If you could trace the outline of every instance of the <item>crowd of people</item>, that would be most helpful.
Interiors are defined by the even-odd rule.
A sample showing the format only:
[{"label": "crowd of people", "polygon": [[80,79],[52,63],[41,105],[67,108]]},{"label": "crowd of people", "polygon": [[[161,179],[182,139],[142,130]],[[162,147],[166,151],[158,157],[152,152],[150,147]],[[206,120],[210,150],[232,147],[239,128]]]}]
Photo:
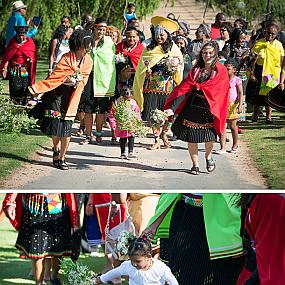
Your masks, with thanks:
[{"label": "crowd of people", "polygon": [[[168,17],[154,16],[151,20],[151,38],[145,39],[141,23],[136,17],[135,4],[129,3],[124,18],[124,31],[110,25],[105,18],[85,14],[80,25],[72,27],[72,22],[70,16],[62,16],[60,25],[56,28],[51,38],[48,53],[49,63],[46,80],[35,83],[37,56],[37,49],[32,39],[38,33],[40,22],[34,19],[27,22],[24,18],[27,6],[20,0],[13,3],[13,12],[7,24],[6,51],[3,57],[0,68],[2,76],[9,79],[10,98],[17,104],[25,105],[34,104],[40,100],[34,111],[41,107],[43,116],[39,122],[42,132],[52,137],[53,145],[53,165],[65,171],[69,168],[65,158],[72,132],[72,124],[76,117],[81,123],[76,135],[85,137],[79,144],[102,144],[103,127],[111,123],[111,144],[116,144],[119,137],[122,159],[135,157],[133,148],[136,129],[124,129],[118,121],[115,106],[127,96],[133,107],[132,112],[137,112],[137,118],[152,128],[154,143],[147,149],[152,150],[160,149],[162,141],[165,148],[170,148],[169,129],[174,133],[173,139],[179,139],[188,143],[188,148],[192,163],[191,173],[195,175],[200,174],[198,158],[198,143],[205,143],[205,159],[208,172],[215,171],[216,165],[212,156],[214,143],[220,138],[221,149],[214,152],[221,155],[227,152],[226,141],[226,133],[227,125],[231,130],[233,142],[229,152],[236,153],[238,149],[238,134],[243,132],[238,126],[238,120],[245,120],[245,113],[253,109],[252,122],[256,122],[262,113],[262,106],[265,106],[267,123],[272,124],[272,109],[268,104],[267,96],[276,86],[283,90],[285,73],[284,48],[284,36],[274,18],[264,21],[260,30],[249,34],[247,28],[248,23],[242,19],[237,19],[232,25],[223,13],[218,13],[213,24],[202,23],[196,30],[196,39],[190,39],[190,25],[184,21],[177,20],[172,12]],[[168,117],[161,123],[153,122],[155,110],[163,111]],[[125,146],[128,141],[129,157],[126,153]],[[96,129],[93,133],[94,122]]]},{"label": "crowd of people", "polygon": [[[170,285],[207,284],[220,285],[224,284],[241,285],[282,285],[284,280],[285,234],[283,225],[285,201],[285,194],[238,194],[222,193],[218,194],[178,193],[149,194],[139,193],[123,193],[119,194],[101,193],[80,194],[40,193],[13,193],[7,194],[3,202],[0,217],[5,214],[18,232],[16,246],[21,257],[30,259],[32,263],[31,273],[37,285],[50,281],[54,285],[61,284],[59,273],[61,259],[69,256],[76,263],[80,255],[80,239],[91,248],[100,245],[104,248],[105,266],[95,280],[93,284],[121,284],[121,277],[128,278],[129,284],[153,284]],[[133,233],[124,240],[125,253],[119,245],[120,232],[110,240],[111,230]],[[80,226],[80,211],[85,211],[82,226]],[[76,231],[80,235],[74,238]],[[94,257],[94,267],[96,263],[96,257]]]}]

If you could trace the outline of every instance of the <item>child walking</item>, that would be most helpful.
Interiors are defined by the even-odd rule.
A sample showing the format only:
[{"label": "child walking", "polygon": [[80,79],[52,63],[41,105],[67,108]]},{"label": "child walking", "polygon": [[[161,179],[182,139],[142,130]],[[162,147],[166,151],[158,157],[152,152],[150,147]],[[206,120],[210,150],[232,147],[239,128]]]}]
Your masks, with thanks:
[{"label": "child walking", "polygon": [[[230,151],[232,153],[236,153],[238,150],[238,128],[237,123],[239,115],[242,111],[243,90],[242,85],[242,80],[236,76],[236,73],[238,65],[237,61],[233,58],[228,58],[224,64],[227,69],[230,80],[230,100],[228,109],[227,122],[231,130],[232,135],[233,143],[232,147]],[[220,141],[221,149],[216,151],[217,154],[222,154],[226,153],[226,126],[225,131],[221,136]]]},{"label": "child walking", "polygon": [[163,285],[166,283],[169,285],[178,285],[178,283],[171,271],[170,268],[161,261],[157,259],[152,258],[152,250],[150,241],[146,237],[132,239],[129,245],[128,252],[129,260],[124,262],[118,267],[102,275],[96,279],[96,284],[103,284],[108,282],[115,278],[119,277],[123,275],[129,277],[129,285]]},{"label": "child walking", "polygon": [[[120,144],[121,154],[120,158],[123,159],[135,158],[134,152],[135,130],[127,130],[121,129],[115,117],[117,115],[115,114],[116,110],[115,108],[122,100],[126,100],[130,102],[131,111],[135,111],[137,118],[141,120],[140,111],[140,110],[136,102],[132,97],[132,91],[128,86],[124,86],[126,87],[123,87],[121,93],[121,97],[117,100],[115,102],[110,111],[110,113],[109,120],[111,129],[115,130],[115,136],[120,138]],[[128,157],[126,154],[126,145],[128,141]]]}]

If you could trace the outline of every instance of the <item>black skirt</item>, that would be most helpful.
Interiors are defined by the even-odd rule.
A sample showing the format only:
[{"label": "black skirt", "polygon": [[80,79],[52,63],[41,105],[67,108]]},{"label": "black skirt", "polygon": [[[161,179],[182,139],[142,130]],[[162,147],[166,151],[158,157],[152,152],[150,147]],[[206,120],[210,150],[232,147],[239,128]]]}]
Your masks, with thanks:
[{"label": "black skirt", "polygon": [[26,105],[27,103],[28,91],[28,87],[30,84],[30,82],[29,77],[23,77],[15,75],[11,75],[10,73],[9,82],[9,87],[10,99],[16,104],[22,105]]},{"label": "black skirt", "polygon": [[144,108],[142,114],[142,120],[145,121],[150,121],[150,117],[151,111],[156,110],[154,109],[163,110],[164,105],[166,100],[168,96],[168,94],[160,93],[144,93]]},{"label": "black skirt", "polygon": [[247,84],[246,91],[246,102],[252,104],[252,105],[263,106],[267,106],[266,98],[267,97],[263,95],[259,95],[262,78],[262,74],[263,66],[257,65],[256,64],[254,73],[257,80],[258,81],[253,81],[249,80]]},{"label": "black skirt", "polygon": [[202,92],[195,91],[188,95],[188,98],[182,110],[174,122],[171,128],[173,134],[177,136],[177,138],[183,141],[191,143],[199,143],[206,142],[215,141],[217,136],[216,132],[214,128],[214,117],[210,111],[210,107]]},{"label": "black skirt", "polygon": [[72,128],[73,120],[65,120],[64,117],[67,111],[71,96],[74,91],[74,87],[62,84],[62,85],[51,91],[44,94],[44,98],[43,103],[45,111],[44,119],[42,121],[40,128],[43,133],[50,136],[65,137],[70,137],[72,132]]},{"label": "black skirt", "polygon": [[28,258],[42,258],[46,256],[56,256],[71,255],[71,225],[69,212],[66,201],[63,195],[60,195],[61,199],[62,211],[57,213],[52,214],[50,209],[48,206],[47,198],[42,195],[26,194],[23,198],[23,212],[18,237],[16,242],[16,246],[19,250],[23,251]]},{"label": "black skirt", "polygon": [[210,260],[209,250],[207,242],[203,213],[203,207],[194,206],[187,204],[183,201],[179,201],[176,205],[173,211],[170,225],[169,248],[169,266],[172,272],[180,285],[235,285],[243,265],[243,257],[233,258],[229,257],[220,259]]}]

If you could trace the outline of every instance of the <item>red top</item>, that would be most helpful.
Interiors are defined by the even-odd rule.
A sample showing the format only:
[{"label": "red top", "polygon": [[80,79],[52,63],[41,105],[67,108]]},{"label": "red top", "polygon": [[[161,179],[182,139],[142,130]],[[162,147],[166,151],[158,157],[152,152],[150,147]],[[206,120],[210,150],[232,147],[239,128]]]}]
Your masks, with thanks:
[{"label": "red top", "polygon": [[216,27],[215,24],[212,24],[211,27],[211,39],[214,40],[221,37],[220,28],[221,27]]},{"label": "red top", "polygon": [[[93,204],[95,207],[97,217],[100,230],[102,237],[103,240],[105,240],[105,229],[107,224],[109,212],[109,204],[112,200],[111,194],[109,193],[95,193],[89,195],[93,195]],[[109,228],[110,229],[118,225],[118,224],[126,219],[126,208],[125,204],[120,204],[120,211],[115,214],[115,216],[110,219]]]},{"label": "red top", "polygon": [[31,38],[27,37],[25,42],[21,44],[17,43],[15,38],[11,39],[11,40],[8,45],[4,55],[0,66],[0,70],[4,68],[5,63],[9,62],[10,65],[13,61],[15,63],[22,64],[26,63],[28,68],[29,77],[32,85],[33,84],[35,83],[36,66],[37,62],[37,52],[36,47],[33,40]]},{"label": "red top", "polygon": [[259,276],[262,285],[279,285],[284,284],[285,280],[285,228],[284,224],[285,218],[285,194],[257,194],[250,207],[246,220],[246,227],[251,237],[255,241],[257,265]]},{"label": "red top", "polygon": [[[175,99],[187,93],[189,93],[194,89],[203,91],[204,94],[209,104],[211,113],[214,115],[214,127],[216,131],[219,135],[223,132],[225,127],[228,107],[229,101],[229,86],[230,88],[228,73],[226,68],[218,62],[216,64],[217,71],[215,76],[205,82],[199,83],[196,82],[195,75],[200,67],[194,67],[188,75],[179,85],[174,88],[172,92],[167,99],[163,110],[170,109]],[[176,114],[180,113],[184,106],[187,100],[188,96],[185,96],[185,98],[175,111]]]},{"label": "red top", "polygon": [[134,68],[135,69],[136,69],[140,58],[142,53],[144,49],[144,46],[139,42],[136,43],[133,47],[128,50],[127,46],[126,45],[126,41],[123,41],[117,45],[116,46],[116,54],[120,53],[126,57],[129,56]]}]

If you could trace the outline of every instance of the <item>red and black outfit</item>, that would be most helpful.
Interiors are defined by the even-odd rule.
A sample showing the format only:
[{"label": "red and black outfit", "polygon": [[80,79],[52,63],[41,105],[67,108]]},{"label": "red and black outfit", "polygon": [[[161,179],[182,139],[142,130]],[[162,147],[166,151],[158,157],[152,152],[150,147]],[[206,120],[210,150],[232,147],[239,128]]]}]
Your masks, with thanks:
[{"label": "red and black outfit", "polygon": [[79,220],[76,201],[74,194],[63,194],[57,193],[51,194],[47,193],[43,194],[15,194],[7,194],[3,202],[3,209],[10,205],[16,205],[16,216],[15,220],[10,220],[11,223],[19,232],[15,246],[25,254],[29,258],[42,258],[52,256],[58,257],[66,255],[71,255],[71,228],[78,227],[79,225]]},{"label": "red and black outfit", "polygon": [[179,114],[172,127],[172,131],[176,135],[178,139],[191,143],[196,143],[207,142],[216,140],[216,135],[220,134],[224,131],[226,120],[229,98],[229,79],[227,71],[224,66],[217,62],[215,71],[214,68],[210,74],[205,73],[200,67],[194,67],[187,77],[176,87],[167,99],[165,104],[164,109],[168,109],[174,106],[175,102],[185,97],[175,111],[175,114]]},{"label": "red and black outfit", "polygon": [[247,230],[254,242],[256,254],[257,267],[261,285],[284,284],[285,276],[285,229],[284,225],[285,213],[285,194],[257,194],[252,203],[249,209],[245,224]]},{"label": "red and black outfit", "polygon": [[18,104],[25,105],[27,102],[28,86],[35,83],[36,68],[37,60],[37,52],[36,47],[32,39],[26,36],[26,41],[22,43],[17,43],[16,38],[13,38],[10,42],[3,57],[1,65],[0,70],[2,70],[7,62],[9,62],[8,69],[9,87],[10,97],[14,102]]}]

